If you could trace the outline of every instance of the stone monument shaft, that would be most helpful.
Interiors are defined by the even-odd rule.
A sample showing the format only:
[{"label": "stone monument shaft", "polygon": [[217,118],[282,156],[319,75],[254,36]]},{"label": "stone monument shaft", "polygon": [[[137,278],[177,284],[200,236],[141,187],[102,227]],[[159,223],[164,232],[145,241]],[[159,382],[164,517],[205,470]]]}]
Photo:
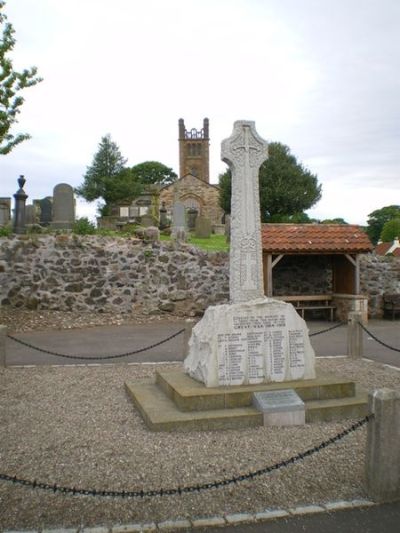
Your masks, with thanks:
[{"label": "stone monument shaft", "polygon": [[264,296],[262,256],[261,228],[258,175],[260,166],[268,158],[268,143],[256,133],[254,121],[235,121],[232,136],[222,142],[221,151],[221,159],[228,164],[231,170],[232,176],[231,223],[230,264],[230,303],[237,303],[249,301]]}]

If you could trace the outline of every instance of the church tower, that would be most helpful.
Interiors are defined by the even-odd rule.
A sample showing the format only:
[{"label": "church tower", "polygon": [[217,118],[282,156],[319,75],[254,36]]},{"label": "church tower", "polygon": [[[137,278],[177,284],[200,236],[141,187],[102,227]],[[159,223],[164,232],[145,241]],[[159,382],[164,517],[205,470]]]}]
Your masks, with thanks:
[{"label": "church tower", "polygon": [[209,184],[209,118],[204,118],[203,123],[203,127],[200,131],[193,128],[187,131],[183,119],[179,119],[179,146],[180,178],[188,174],[195,176],[205,182]]}]

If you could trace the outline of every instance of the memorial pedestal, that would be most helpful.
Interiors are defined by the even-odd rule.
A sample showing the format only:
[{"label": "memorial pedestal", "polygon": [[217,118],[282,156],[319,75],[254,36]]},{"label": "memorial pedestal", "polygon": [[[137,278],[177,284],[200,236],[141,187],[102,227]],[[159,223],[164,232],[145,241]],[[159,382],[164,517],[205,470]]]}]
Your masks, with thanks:
[{"label": "memorial pedestal", "polygon": [[[263,425],[263,414],[253,406],[253,394],[262,391],[277,391],[288,388],[287,384],[277,383],[210,388],[191,378],[181,370],[174,371],[156,371],[156,381],[144,380],[140,382],[126,382],[126,389],[149,429],[155,431],[192,431],[249,428]],[[353,381],[332,375],[320,375],[314,379],[290,382],[290,386],[299,396],[305,405],[305,423],[323,422],[351,418],[359,418],[367,415],[367,393],[359,389]]]}]

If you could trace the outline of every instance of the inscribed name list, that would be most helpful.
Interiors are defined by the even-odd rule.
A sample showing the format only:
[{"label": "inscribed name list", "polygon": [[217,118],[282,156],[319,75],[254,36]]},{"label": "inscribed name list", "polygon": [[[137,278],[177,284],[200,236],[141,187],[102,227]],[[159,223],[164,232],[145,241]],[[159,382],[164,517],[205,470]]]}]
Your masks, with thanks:
[{"label": "inscribed name list", "polygon": [[259,315],[253,316],[232,316],[232,327],[233,333],[218,333],[218,381],[220,385],[239,385],[244,383],[255,384],[265,382],[265,376],[269,376],[271,381],[284,381],[287,366],[292,379],[301,378],[304,372],[304,338],[303,331],[299,329],[287,329],[286,314],[281,313],[268,316]]},{"label": "inscribed name list", "polygon": [[290,304],[262,297],[251,302],[209,307],[202,320],[194,327],[189,345],[189,354],[184,363],[188,374],[209,386],[222,386],[251,384],[315,378],[315,356],[309,341],[308,331],[304,321]]}]

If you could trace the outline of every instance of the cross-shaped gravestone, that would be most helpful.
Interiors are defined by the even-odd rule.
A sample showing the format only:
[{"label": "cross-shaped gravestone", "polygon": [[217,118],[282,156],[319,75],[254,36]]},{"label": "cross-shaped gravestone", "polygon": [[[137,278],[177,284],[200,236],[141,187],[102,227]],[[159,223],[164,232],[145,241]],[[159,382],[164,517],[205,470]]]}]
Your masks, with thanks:
[{"label": "cross-shaped gravestone", "polygon": [[235,121],[232,136],[222,142],[221,158],[229,165],[232,175],[231,224],[230,259],[230,303],[236,303],[248,301],[264,296],[262,257],[261,228],[258,175],[260,166],[268,158],[268,143],[257,134],[254,121]]}]

